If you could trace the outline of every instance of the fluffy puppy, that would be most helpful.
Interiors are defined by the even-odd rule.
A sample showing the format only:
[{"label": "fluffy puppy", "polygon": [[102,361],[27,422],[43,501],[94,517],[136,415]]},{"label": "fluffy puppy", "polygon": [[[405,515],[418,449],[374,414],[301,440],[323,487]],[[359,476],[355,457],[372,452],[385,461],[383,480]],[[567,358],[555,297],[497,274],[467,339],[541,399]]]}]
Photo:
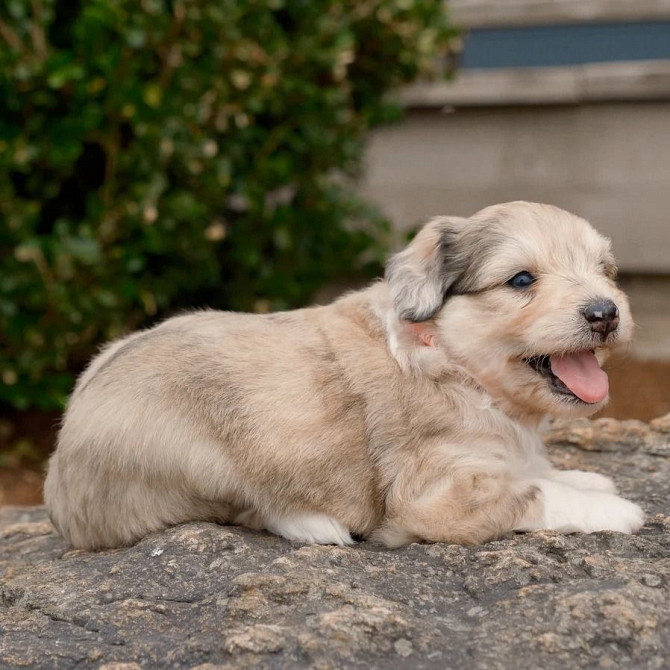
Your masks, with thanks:
[{"label": "fluffy puppy", "polygon": [[486,208],[469,219],[440,217],[429,222],[406,249],[390,259],[384,280],[326,306],[268,315],[203,312],[177,317],[107,346],[80,378],[70,401],[46,480],[45,497],[54,524],[72,546],[93,549],[131,544],[152,531],[190,520],[209,520],[266,529],[290,539],[307,542],[349,544],[353,535],[371,537],[392,547],[415,541],[479,543],[511,530],[602,531],[636,532],[644,521],[640,507],[617,496],[612,480],[595,473],[555,470],[547,460],[537,428],[544,416],[583,417],[603,407],[608,397],[608,382],[599,364],[613,347],[630,339],[632,324],[627,299],[615,284],[615,266],[609,243],[584,220],[552,206],[516,202]]}]

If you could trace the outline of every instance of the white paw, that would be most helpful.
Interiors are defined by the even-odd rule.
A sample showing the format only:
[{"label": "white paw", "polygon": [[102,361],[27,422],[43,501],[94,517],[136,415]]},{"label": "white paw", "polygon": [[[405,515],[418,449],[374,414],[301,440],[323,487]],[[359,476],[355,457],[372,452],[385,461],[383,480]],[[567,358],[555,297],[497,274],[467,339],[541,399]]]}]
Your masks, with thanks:
[{"label": "white paw", "polygon": [[633,533],[640,529],[644,523],[644,513],[638,505],[610,493],[580,490],[552,480],[540,480],[535,482],[541,492],[543,507],[542,518],[538,521],[524,526],[523,530],[548,529],[566,533],[575,532],[588,533],[609,530],[625,533]]},{"label": "white paw", "polygon": [[273,519],[265,519],[265,529],[290,540],[318,544],[334,544],[342,546],[352,544],[353,541],[348,530],[336,520],[326,515],[304,513]]},{"label": "white paw", "polygon": [[606,493],[593,493],[585,503],[589,507],[583,511],[582,519],[578,522],[576,530],[580,532],[595,532],[603,530],[610,530],[625,533],[635,533],[643,526],[645,518],[644,513],[640,507],[634,503],[614,495]]},{"label": "white paw", "polygon": [[553,470],[549,476],[552,481],[558,482],[581,490],[590,491],[596,491],[613,494],[617,494],[617,488],[615,484],[609,477],[596,473],[577,470],[569,470],[565,471]]}]

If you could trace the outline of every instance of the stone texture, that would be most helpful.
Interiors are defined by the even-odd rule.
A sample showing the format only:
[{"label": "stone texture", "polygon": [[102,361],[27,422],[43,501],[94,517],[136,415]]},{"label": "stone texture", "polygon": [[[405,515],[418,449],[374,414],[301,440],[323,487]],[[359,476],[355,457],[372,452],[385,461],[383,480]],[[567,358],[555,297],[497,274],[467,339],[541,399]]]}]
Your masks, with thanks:
[{"label": "stone texture", "polygon": [[365,542],[350,548],[297,545],[264,533],[205,523],[186,524],[149,537],[131,548],[94,554],[68,550],[53,532],[42,508],[0,508],[0,668],[135,670],[150,668],[191,668],[201,670],[244,668],[462,668],[474,669],[666,668],[670,654],[670,519],[667,515],[670,490],[670,415],[648,424],[604,420],[555,424],[549,432],[551,458],[561,467],[596,470],[614,477],[625,495],[640,502],[651,516],[637,537],[611,533],[565,536],[548,533],[513,535],[472,549],[449,545],[415,545],[392,551]]}]

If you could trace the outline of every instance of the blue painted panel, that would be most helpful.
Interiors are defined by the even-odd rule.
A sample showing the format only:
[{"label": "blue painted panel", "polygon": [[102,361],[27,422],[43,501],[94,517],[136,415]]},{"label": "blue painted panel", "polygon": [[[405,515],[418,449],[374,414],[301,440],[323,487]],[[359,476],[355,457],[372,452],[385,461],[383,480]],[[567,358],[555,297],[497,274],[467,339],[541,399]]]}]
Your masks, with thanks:
[{"label": "blue painted panel", "polygon": [[487,68],[565,66],[597,62],[630,61],[657,59],[670,59],[670,22],[641,22],[637,23],[590,24],[557,26],[501,28],[491,29],[473,29],[467,35],[461,62],[461,68]]}]

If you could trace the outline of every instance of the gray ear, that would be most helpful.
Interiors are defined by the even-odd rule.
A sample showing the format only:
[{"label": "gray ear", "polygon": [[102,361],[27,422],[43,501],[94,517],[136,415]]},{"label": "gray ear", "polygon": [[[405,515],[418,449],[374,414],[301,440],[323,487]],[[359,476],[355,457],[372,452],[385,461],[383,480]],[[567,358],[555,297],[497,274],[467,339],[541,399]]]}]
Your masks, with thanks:
[{"label": "gray ear", "polygon": [[414,322],[429,320],[442,306],[449,288],[456,280],[464,268],[462,254],[458,253],[458,235],[468,220],[460,217],[437,217],[426,224],[406,248],[389,259],[386,266],[385,278],[388,284],[390,295],[399,318]]}]

